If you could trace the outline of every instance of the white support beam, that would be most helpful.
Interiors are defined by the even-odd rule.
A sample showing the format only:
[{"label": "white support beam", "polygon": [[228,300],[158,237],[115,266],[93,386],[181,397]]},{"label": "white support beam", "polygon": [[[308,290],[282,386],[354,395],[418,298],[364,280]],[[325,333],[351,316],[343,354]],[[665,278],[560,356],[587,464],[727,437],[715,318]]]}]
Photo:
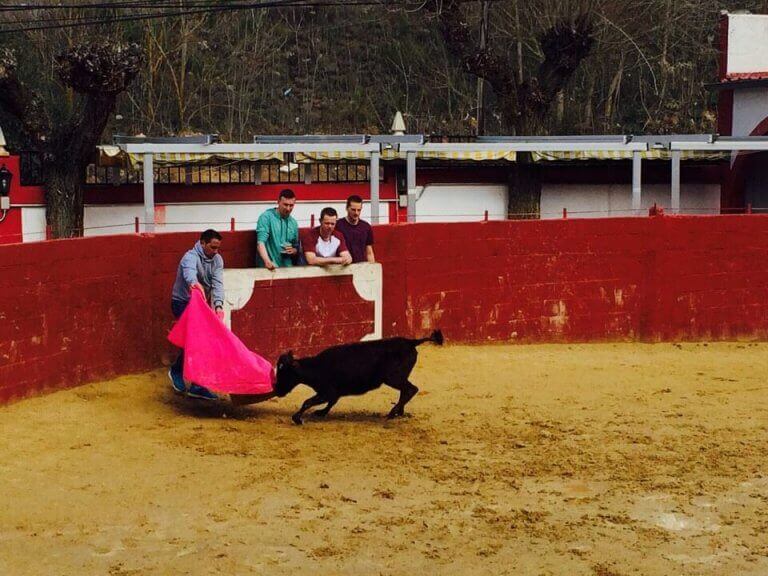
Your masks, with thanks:
[{"label": "white support beam", "polygon": [[369,170],[370,186],[371,218],[372,224],[380,224],[380,196],[379,183],[380,161],[380,153],[378,152],[371,153]]},{"label": "white support beam", "polygon": [[641,155],[640,151],[634,151],[632,159],[632,205],[633,215],[638,215],[642,205],[641,196],[642,189],[641,184],[642,179],[641,172]]},{"label": "white support beam", "polygon": [[762,137],[751,137],[749,138],[737,138],[719,139],[710,143],[706,142],[698,142],[672,141],[670,144],[670,150],[715,152],[722,151],[768,151],[768,140]]},{"label": "white support beam", "polygon": [[408,200],[407,207],[407,222],[415,222],[416,187],[416,151],[408,151],[406,155],[407,177],[407,196]]},{"label": "white support beam", "polygon": [[358,152],[368,153],[380,151],[380,145],[376,143],[363,144],[341,143],[282,143],[260,144],[182,144],[149,143],[145,144],[122,144],[121,147],[128,153],[135,154],[158,153],[181,153],[222,154],[260,152]]},{"label": "white support beam", "polygon": [[672,150],[671,155],[671,207],[672,213],[677,214],[680,212],[680,197],[681,175],[680,171],[681,165],[681,151],[677,150]]},{"label": "white support beam", "polygon": [[153,153],[144,153],[143,170],[144,212],[144,226],[145,232],[151,233],[155,231],[155,212],[154,189]]},{"label": "white support beam", "polygon": [[408,143],[399,145],[399,151],[408,153],[413,152],[516,152],[525,151],[534,152],[539,151],[543,152],[594,151],[648,151],[648,144],[644,142],[631,142],[626,143],[599,141],[583,141],[543,142],[539,141],[521,142],[505,142],[483,143],[479,142],[461,143],[428,143],[423,145]]},{"label": "white support beam", "polygon": [[407,222],[412,223],[416,223],[416,209],[417,189],[412,189],[408,191],[407,198]]}]

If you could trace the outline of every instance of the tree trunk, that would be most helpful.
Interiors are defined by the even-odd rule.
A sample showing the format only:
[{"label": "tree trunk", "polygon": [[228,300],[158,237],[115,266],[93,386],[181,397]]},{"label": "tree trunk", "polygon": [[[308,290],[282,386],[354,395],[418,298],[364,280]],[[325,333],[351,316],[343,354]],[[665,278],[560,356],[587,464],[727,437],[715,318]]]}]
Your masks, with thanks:
[{"label": "tree trunk", "polygon": [[540,219],[541,185],[539,177],[538,167],[534,161],[530,152],[518,152],[515,164],[515,168],[510,175],[509,190],[508,219]]},{"label": "tree trunk", "polygon": [[46,219],[54,238],[63,238],[83,236],[83,193],[80,180],[80,173],[69,166],[54,163],[50,168],[46,184]]}]

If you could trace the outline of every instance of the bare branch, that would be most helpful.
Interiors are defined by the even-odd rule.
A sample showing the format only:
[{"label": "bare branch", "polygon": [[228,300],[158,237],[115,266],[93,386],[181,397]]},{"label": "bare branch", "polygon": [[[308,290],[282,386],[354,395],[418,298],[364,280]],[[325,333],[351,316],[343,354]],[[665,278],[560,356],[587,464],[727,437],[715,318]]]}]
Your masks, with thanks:
[{"label": "bare branch", "polygon": [[36,143],[44,142],[50,131],[49,118],[41,97],[35,92],[27,88],[19,79],[17,75],[17,61],[14,52],[6,48],[0,48],[0,106],[19,121],[27,137]]},{"label": "bare branch", "polygon": [[138,73],[143,62],[143,51],[135,44],[117,44],[104,42],[96,44],[80,44],[58,54],[55,58],[57,72],[64,83],[80,93],[87,94],[117,94],[125,90]]},{"label": "bare branch", "polygon": [[472,39],[469,25],[463,17],[460,7],[460,3],[455,0],[430,0],[425,5],[426,9],[434,13],[438,18],[442,36],[450,52],[461,61],[462,65],[466,71],[484,79],[489,83],[502,100],[504,104],[503,114],[508,119],[508,123],[513,124],[519,114],[514,96],[517,91],[517,84],[513,68],[502,56],[487,48],[481,49]]},{"label": "bare branch", "polygon": [[538,69],[538,73],[529,83],[522,86],[520,101],[524,108],[540,120],[546,115],[553,101],[565,87],[576,71],[580,63],[588,56],[594,41],[592,27],[586,15],[580,15],[574,23],[562,22],[545,31],[538,39],[545,58]]}]

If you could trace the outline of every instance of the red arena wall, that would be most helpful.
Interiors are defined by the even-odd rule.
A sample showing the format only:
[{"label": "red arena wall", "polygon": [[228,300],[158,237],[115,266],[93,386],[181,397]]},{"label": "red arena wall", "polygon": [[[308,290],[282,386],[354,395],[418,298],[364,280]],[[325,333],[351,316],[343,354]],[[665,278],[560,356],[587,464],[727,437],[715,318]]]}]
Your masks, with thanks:
[{"label": "red arena wall", "polygon": [[290,350],[301,356],[315,354],[332,344],[361,340],[363,336],[373,332],[373,303],[362,300],[353,288],[351,276],[296,279],[258,283],[246,307],[232,313],[232,329],[248,347],[257,351],[274,362],[281,353]]},{"label": "red arena wall", "polygon": [[377,255],[384,264],[384,295],[385,333],[420,334],[439,326],[449,340],[464,342],[575,342],[633,340],[647,341],[767,338],[768,327],[768,216],[718,216],[714,217],[668,217],[457,224],[426,224],[378,229]]},{"label": "red arena wall", "polygon": [[[384,274],[383,335],[422,335],[439,326],[449,342],[556,342],[757,339],[768,338],[768,216],[679,217],[397,225],[376,228],[376,253]],[[197,240],[194,233],[127,235],[0,246],[0,288],[5,296],[0,303],[0,401],[125,373],[152,369],[169,361],[175,351],[164,339],[171,324],[169,295],[179,258]],[[232,325],[248,345],[272,359],[286,347],[305,355],[344,340],[355,340],[370,331],[371,304],[357,299],[347,280],[328,277],[257,286],[249,305],[233,314]],[[250,267],[255,254],[253,232],[226,233],[223,254],[228,268]]]}]

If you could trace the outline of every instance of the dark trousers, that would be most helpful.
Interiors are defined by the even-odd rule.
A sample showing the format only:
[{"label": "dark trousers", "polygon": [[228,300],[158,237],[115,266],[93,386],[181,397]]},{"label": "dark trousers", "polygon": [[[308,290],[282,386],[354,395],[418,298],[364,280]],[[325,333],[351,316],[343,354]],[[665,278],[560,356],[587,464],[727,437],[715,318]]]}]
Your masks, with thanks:
[{"label": "dark trousers", "polygon": [[[171,299],[171,308],[174,318],[178,320],[183,313],[190,301],[186,301]],[[177,374],[183,374],[183,365],[184,355],[183,349],[171,367],[172,371]]]}]

